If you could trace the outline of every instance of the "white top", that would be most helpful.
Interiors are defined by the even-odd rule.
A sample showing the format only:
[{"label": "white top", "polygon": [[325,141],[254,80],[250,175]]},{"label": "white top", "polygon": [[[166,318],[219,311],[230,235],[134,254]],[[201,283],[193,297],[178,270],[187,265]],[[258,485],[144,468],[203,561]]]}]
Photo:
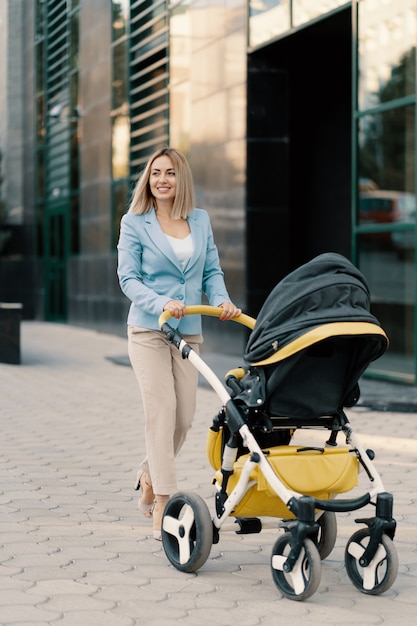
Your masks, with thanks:
[{"label": "white top", "polygon": [[172,247],[175,254],[176,255],[182,270],[184,270],[188,262],[192,256],[194,249],[191,233],[184,239],[179,239],[166,234],[168,240]]}]

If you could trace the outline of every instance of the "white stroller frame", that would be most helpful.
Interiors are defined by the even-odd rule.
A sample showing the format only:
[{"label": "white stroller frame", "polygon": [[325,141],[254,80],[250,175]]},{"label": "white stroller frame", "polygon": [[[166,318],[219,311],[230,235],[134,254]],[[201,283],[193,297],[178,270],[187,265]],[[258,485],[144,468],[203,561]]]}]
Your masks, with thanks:
[{"label": "white stroller frame", "polygon": [[[373,487],[363,495],[351,500],[332,499],[318,500],[287,488],[275,473],[227,389],[208,365],[167,322],[171,315],[164,311],[159,320],[160,327],[167,337],[204,377],[219,397],[227,417],[228,428],[233,433],[239,433],[244,445],[250,453],[243,466],[237,483],[229,495],[216,493],[216,514],[213,519],[204,500],[196,494],[183,492],[172,495],[166,507],[162,523],[162,541],[167,558],[179,571],[192,572],[200,568],[208,558],[212,544],[219,542],[219,530],[232,529],[240,534],[260,531],[268,526],[256,518],[237,518],[233,524],[227,523],[235,508],[255,482],[249,479],[253,470],[257,465],[270,486],[295,517],[279,525],[286,531],[276,542],[272,552],[271,567],[274,583],[285,597],[295,600],[303,600],[311,596],[319,586],[321,574],[321,560],[330,554],[336,538],[335,512],[345,512],[359,509],[368,504],[375,504],[376,517],[354,520],[364,523],[367,528],[356,531],[349,540],[345,552],[345,563],[348,575],[355,587],[364,593],[376,595],[389,589],[397,577],[398,559],[393,542],[396,524],[392,516],[393,496],[385,491],[382,480],[372,461],[373,452],[365,449],[352,430],[344,412],[340,412],[338,429],[344,432],[347,444],[354,450]],[[232,473],[238,449],[225,444],[221,472]],[[201,305],[187,307],[187,314],[201,314],[220,317],[222,308]],[[234,320],[250,328],[254,327],[255,319],[243,314]],[[331,537],[322,537],[326,531]],[[240,528],[236,531],[236,521]]]}]

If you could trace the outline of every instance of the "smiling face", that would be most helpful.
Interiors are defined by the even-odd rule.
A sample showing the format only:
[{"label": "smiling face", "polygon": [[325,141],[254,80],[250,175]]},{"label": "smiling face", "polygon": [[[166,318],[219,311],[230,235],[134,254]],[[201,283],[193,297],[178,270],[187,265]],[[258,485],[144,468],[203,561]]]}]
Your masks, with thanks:
[{"label": "smiling face", "polygon": [[155,159],[150,170],[149,182],[150,190],[157,203],[162,202],[168,202],[172,205],[173,204],[176,192],[176,178],[174,165],[170,157],[166,155],[164,155]]}]

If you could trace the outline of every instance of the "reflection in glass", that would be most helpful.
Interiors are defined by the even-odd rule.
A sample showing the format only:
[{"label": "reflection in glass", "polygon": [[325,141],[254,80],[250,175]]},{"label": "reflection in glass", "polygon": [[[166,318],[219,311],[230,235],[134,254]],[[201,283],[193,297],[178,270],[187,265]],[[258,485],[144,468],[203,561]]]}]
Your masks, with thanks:
[{"label": "reflection in glass", "polygon": [[39,146],[44,142],[46,134],[45,117],[46,117],[45,100],[44,95],[39,95],[36,100],[36,122],[37,142]]},{"label": "reflection in glass", "polygon": [[123,41],[113,48],[113,78],[112,82],[113,92],[113,110],[123,106],[127,101],[127,64],[126,41]]},{"label": "reflection in glass", "polygon": [[293,8],[293,25],[296,26],[307,22],[317,17],[325,14],[340,6],[347,4],[346,0],[293,0],[292,4]]},{"label": "reflection in glass", "polygon": [[253,47],[266,42],[289,30],[291,25],[290,16],[290,0],[250,0],[249,5],[249,45]]},{"label": "reflection in glass", "polygon": [[358,137],[358,167],[359,179],[358,222],[359,226],[376,225],[380,231],[382,225],[390,230],[409,230],[415,223],[415,193],[414,170],[415,165],[414,107],[410,106],[395,109],[373,115],[364,116],[359,120]]},{"label": "reflection in glass", "polygon": [[[126,191],[130,168],[130,141],[131,133],[128,94],[128,76],[127,41],[126,36],[130,5],[128,0],[113,1],[113,40],[120,39],[113,47],[112,54],[113,69],[112,82],[112,179],[117,182],[112,185],[113,189],[111,245],[114,250],[118,234],[121,215],[125,212],[126,204]],[[123,204],[123,211],[119,208]]]},{"label": "reflection in glass", "polygon": [[415,143],[414,134],[414,107],[410,106],[391,110],[378,114],[365,116],[360,119],[358,133],[358,163],[360,179],[373,181],[375,188],[393,190],[414,193],[414,147]]},{"label": "reflection in glass", "polygon": [[413,381],[414,373],[414,315],[416,292],[415,287],[416,281],[414,255],[414,243],[404,256],[401,248],[394,245],[387,245],[387,239],[378,233],[360,235],[358,246],[358,264],[360,269],[365,276],[369,284],[371,295],[371,311],[377,318],[388,336],[390,343],[389,349],[384,356],[371,365],[368,371],[392,377],[399,376],[404,379]]},{"label": "reflection in glass", "polygon": [[46,3],[42,0],[36,0],[35,7],[35,29],[36,39],[38,39],[45,36],[46,10]]},{"label": "reflection in glass", "polygon": [[403,0],[396,2],[373,2],[365,1],[359,3],[358,34],[358,64],[359,68],[358,105],[360,110],[368,109],[376,106],[381,103],[413,94],[415,90],[415,45],[417,34],[417,4],[415,0]]},{"label": "reflection in glass", "polygon": [[191,101],[191,79],[190,75],[192,66],[191,59],[192,29],[190,8],[180,4],[173,8],[170,15],[170,138],[171,144],[187,155],[190,147]]},{"label": "reflection in glass", "polygon": [[80,215],[79,217],[80,209],[80,199],[78,194],[75,195],[70,198],[70,233],[69,250],[71,254],[79,254],[80,250]]},{"label": "reflection in glass", "polygon": [[79,63],[79,12],[74,12],[71,16],[69,28],[70,28],[70,60],[71,70],[78,69]]},{"label": "reflection in glass", "polygon": [[116,249],[119,233],[121,217],[128,211],[128,181],[121,181],[112,185],[112,201],[113,213],[112,236],[112,250]]},{"label": "reflection in glass", "polygon": [[415,278],[416,204],[414,171],[415,165],[415,136],[414,131],[415,117],[413,105],[393,109],[372,115],[365,115],[359,120],[358,137],[358,165],[359,185],[357,203],[358,260],[360,268],[369,281],[373,311],[390,338],[390,347],[387,353],[371,367],[370,371],[379,371],[390,377],[400,376],[411,381],[414,374],[414,332]]},{"label": "reflection in glass", "polygon": [[117,179],[124,178],[129,176],[129,159],[130,137],[130,124],[128,116],[119,115],[113,119],[112,134],[112,173],[113,179]]},{"label": "reflection in glass", "polygon": [[40,41],[36,46],[35,50],[36,52],[36,89],[38,94],[43,92],[45,88],[44,82],[45,78],[44,50],[44,42]]},{"label": "reflection in glass", "polygon": [[43,200],[45,192],[45,155],[43,150],[39,150],[37,153],[36,168],[36,197],[39,201]]},{"label": "reflection in glass", "polygon": [[38,202],[36,208],[36,238],[35,242],[36,248],[36,253],[38,257],[43,256],[44,254],[44,226],[45,206],[43,202]]},{"label": "reflection in glass", "polygon": [[[169,55],[168,2],[152,2],[148,1],[131,2],[129,49],[129,99],[131,123],[130,172],[134,177],[140,171],[155,148],[168,142],[169,110]],[[163,111],[165,121],[156,127],[149,127],[148,119]],[[143,141],[144,133],[151,133],[152,137],[148,144]]]},{"label": "reflection in glass", "polygon": [[127,26],[129,15],[129,10],[130,0],[113,0],[112,4],[113,6],[113,14],[112,33],[113,41],[126,34],[127,30]]}]

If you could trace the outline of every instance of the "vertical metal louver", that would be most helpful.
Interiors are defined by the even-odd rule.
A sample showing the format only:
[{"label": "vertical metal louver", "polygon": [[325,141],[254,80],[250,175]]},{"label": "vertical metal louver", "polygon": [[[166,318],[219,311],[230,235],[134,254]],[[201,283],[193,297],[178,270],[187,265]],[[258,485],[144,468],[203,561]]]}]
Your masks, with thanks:
[{"label": "vertical metal louver", "polygon": [[146,161],[153,150],[169,142],[169,101],[168,88],[169,78],[168,55],[169,38],[168,27],[168,9],[166,0],[132,0],[131,5],[129,61],[129,87],[131,134],[130,162],[132,175],[136,175]]},{"label": "vertical metal louver", "polygon": [[50,0],[47,4],[46,57],[46,99],[48,112],[46,121],[47,129],[46,188],[46,198],[53,202],[61,201],[69,192],[70,158],[69,144],[70,140],[70,126],[67,119],[69,112],[69,86],[68,82],[69,58],[67,27],[67,0]]},{"label": "vertical metal louver", "polygon": [[46,0],[37,4],[38,31],[42,33],[42,46],[38,45],[40,53],[37,57],[38,71],[36,92],[41,95],[37,108],[38,128],[38,171],[44,182],[42,189],[38,188],[37,204],[39,208],[39,218],[44,264],[45,296],[45,318],[52,320],[65,320],[67,312],[66,264],[69,255],[79,251],[79,166],[78,143],[78,93],[79,5],[78,0]]}]

